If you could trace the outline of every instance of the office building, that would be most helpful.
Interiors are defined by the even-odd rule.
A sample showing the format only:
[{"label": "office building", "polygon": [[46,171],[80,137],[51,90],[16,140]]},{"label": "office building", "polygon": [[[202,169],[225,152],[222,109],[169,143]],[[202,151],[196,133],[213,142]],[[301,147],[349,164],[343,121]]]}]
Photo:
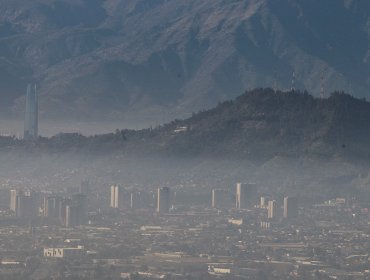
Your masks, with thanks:
[{"label": "office building", "polygon": [[118,208],[118,203],[119,199],[118,201],[119,190],[119,186],[115,185],[112,185],[110,188],[110,207],[114,208]]},{"label": "office building", "polygon": [[15,212],[16,212],[17,204],[17,196],[19,193],[19,191],[15,189],[11,189],[10,192],[10,210],[11,210]]},{"label": "office building", "polygon": [[36,85],[33,85],[33,87],[30,83],[27,87],[26,104],[25,116],[24,131],[24,139],[27,140],[36,140],[38,137],[38,101],[37,90]]},{"label": "office building", "polygon": [[51,196],[47,197],[44,197],[44,202],[43,213],[44,217],[46,217],[51,221],[55,221],[56,223],[59,219],[61,215],[62,204],[63,198],[60,196]]},{"label": "office building", "polygon": [[284,218],[287,219],[293,219],[297,217],[298,215],[298,199],[295,197],[284,197]]},{"label": "office building", "polygon": [[160,213],[168,213],[170,208],[170,189],[167,187],[161,187],[163,188],[158,188],[157,193],[157,212]]},{"label": "office building", "polygon": [[267,206],[268,214],[268,219],[276,219],[277,215],[277,204],[275,200],[271,201],[268,201],[268,208]]},{"label": "office building", "polygon": [[260,199],[260,208],[265,208],[266,206],[266,198],[263,196],[261,196]]},{"label": "office building", "polygon": [[110,189],[110,207],[118,209],[121,209],[130,208],[131,204],[131,195],[129,195],[129,193],[125,191],[125,189],[117,185],[112,185]]},{"label": "office building", "polygon": [[245,209],[252,208],[257,202],[258,195],[257,190],[257,186],[256,184],[246,183],[237,183],[236,188],[236,205],[235,205],[237,209]]},{"label": "office building", "polygon": [[231,208],[232,206],[232,201],[230,193],[228,190],[220,189],[212,189],[212,200],[211,202],[212,208],[222,209]]},{"label": "office building", "polygon": [[32,219],[38,216],[38,208],[37,201],[36,197],[31,194],[18,194],[17,196],[16,209],[16,215],[18,218],[25,219]]},{"label": "office building", "polygon": [[67,227],[71,227],[83,225],[87,224],[88,218],[88,212],[87,197],[82,194],[76,194],[68,198],[63,199],[61,203],[61,215],[60,219],[62,224]]}]

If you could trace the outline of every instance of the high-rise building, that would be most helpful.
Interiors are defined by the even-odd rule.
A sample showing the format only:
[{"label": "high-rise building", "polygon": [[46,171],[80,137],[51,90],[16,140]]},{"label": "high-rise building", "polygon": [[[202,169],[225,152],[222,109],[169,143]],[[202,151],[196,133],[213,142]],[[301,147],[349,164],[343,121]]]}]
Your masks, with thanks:
[{"label": "high-rise building", "polygon": [[295,197],[284,197],[284,218],[289,219],[293,219],[297,217],[298,215],[298,199]]},{"label": "high-rise building", "polygon": [[44,206],[43,210],[44,217],[48,217],[50,219],[48,220],[58,221],[61,215],[62,203],[63,198],[60,196],[50,196],[48,197],[44,197]]},{"label": "high-rise building", "polygon": [[263,196],[261,196],[260,199],[260,208],[265,208],[266,206],[266,198]]},{"label": "high-rise building", "polygon": [[36,197],[35,197],[31,195],[22,194],[18,194],[17,197],[16,216],[22,219],[30,219],[34,218],[38,216],[38,207]]},{"label": "high-rise building", "polygon": [[65,226],[66,224],[66,209],[69,204],[70,206],[71,200],[71,198],[69,198],[63,197],[61,202],[61,206],[59,219],[60,223],[61,224]]},{"label": "high-rise building", "polygon": [[[148,192],[142,191],[131,191],[131,193],[126,195],[130,199],[129,204],[129,208],[132,209],[145,209],[149,208],[156,207],[157,193],[153,199],[153,195]],[[125,198],[125,202],[126,204],[126,200]],[[154,199],[154,203],[153,205],[153,201]]]},{"label": "high-rise building", "polygon": [[277,213],[277,204],[275,200],[271,200],[273,201],[268,201],[268,208],[267,206],[268,214],[268,219],[276,219]]},{"label": "high-rise building", "polygon": [[114,185],[113,184],[110,188],[110,207],[114,208],[118,208],[118,205],[116,203],[116,188],[118,191],[118,186]]},{"label": "high-rise building", "polygon": [[88,219],[87,197],[85,195],[81,194],[76,194],[69,198],[62,201],[62,222],[66,227],[70,227],[82,225],[86,224]]},{"label": "high-rise building", "polygon": [[161,187],[163,188],[158,188],[157,193],[157,212],[160,213],[168,213],[170,208],[170,189],[167,187]]},{"label": "high-rise building", "polygon": [[38,137],[38,102],[37,89],[36,85],[33,85],[33,87],[30,83],[27,87],[26,104],[25,116],[24,131],[24,139],[27,140],[36,140]]},{"label": "high-rise building", "polygon": [[125,189],[117,185],[112,185],[110,189],[110,207],[118,209],[130,208],[131,201],[131,195],[130,197],[128,193],[126,193]]},{"label": "high-rise building", "polygon": [[230,193],[228,190],[220,189],[212,189],[212,208],[222,209],[231,208],[232,206],[232,201]]},{"label": "high-rise building", "polygon": [[17,204],[17,196],[19,193],[19,191],[15,189],[11,189],[10,192],[10,210],[11,210],[15,212],[16,212]]},{"label": "high-rise building", "polygon": [[141,192],[131,192],[130,195],[130,209],[134,209],[145,208],[145,195]]},{"label": "high-rise building", "polygon": [[248,183],[237,183],[236,188],[236,205],[235,205],[237,209],[243,209],[252,208],[257,201],[258,195],[257,190],[257,186],[256,184]]}]

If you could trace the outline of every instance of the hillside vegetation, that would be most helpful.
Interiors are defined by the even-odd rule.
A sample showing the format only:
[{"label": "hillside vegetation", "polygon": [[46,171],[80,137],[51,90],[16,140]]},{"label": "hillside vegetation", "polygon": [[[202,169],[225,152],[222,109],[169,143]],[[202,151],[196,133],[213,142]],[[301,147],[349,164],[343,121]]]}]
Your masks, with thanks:
[{"label": "hillside vegetation", "polygon": [[190,118],[182,120],[176,120],[161,126],[140,130],[118,130],[114,133],[87,137],[79,134],[59,134],[50,138],[40,138],[38,142],[26,142],[3,136],[1,143],[2,149],[16,149],[32,151],[57,152],[74,152],[89,154],[102,154],[113,153],[117,156],[150,156],[157,155],[189,157],[207,156],[211,157],[237,158],[263,161],[278,156],[298,157],[305,156],[356,158],[361,159],[370,159],[370,103],[365,100],[361,100],[341,92],[335,92],[328,98],[324,99],[316,98],[306,92],[293,91],[287,92],[275,91],[271,89],[257,89],[247,92],[233,100],[224,102],[212,109],[193,114]]}]

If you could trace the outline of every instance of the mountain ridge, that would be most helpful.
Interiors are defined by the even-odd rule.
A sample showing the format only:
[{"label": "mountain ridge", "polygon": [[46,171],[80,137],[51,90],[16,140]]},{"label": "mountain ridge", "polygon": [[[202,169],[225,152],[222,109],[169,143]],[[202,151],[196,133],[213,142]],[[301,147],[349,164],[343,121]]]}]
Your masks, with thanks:
[{"label": "mountain ridge", "polygon": [[239,1],[184,1],[176,0],[158,1],[140,0],[46,1],[4,0],[0,5],[0,48],[2,55],[0,62],[1,77],[0,84],[2,110],[7,114],[19,115],[23,111],[25,85],[30,81],[36,81],[40,87],[40,114],[46,118],[145,120],[149,125],[178,117],[183,118],[200,109],[209,108],[221,101],[236,97],[246,89],[258,87],[291,88],[292,73],[295,72],[295,87],[319,95],[322,87],[325,93],[342,89],[359,97],[368,96],[370,85],[366,78],[370,75],[368,13],[370,4],[363,1],[299,1],[283,0],[273,1],[261,0]]},{"label": "mountain ridge", "polygon": [[100,135],[86,136],[76,133],[63,133],[47,138],[41,136],[37,142],[22,141],[11,137],[2,137],[0,146],[3,151],[61,154],[102,155],[114,155],[114,157],[142,157],[217,158],[231,158],[264,162],[277,157],[299,158],[310,157],[326,159],[337,158],[341,161],[362,160],[368,161],[370,157],[370,102],[355,98],[342,92],[335,92],[328,98],[323,99],[314,97],[306,92],[293,91],[285,92],[272,90],[267,88],[248,91],[234,100],[226,101],[209,110],[201,111],[186,119],[181,120],[177,119],[169,123],[152,128],[138,130],[118,129],[114,132]]}]

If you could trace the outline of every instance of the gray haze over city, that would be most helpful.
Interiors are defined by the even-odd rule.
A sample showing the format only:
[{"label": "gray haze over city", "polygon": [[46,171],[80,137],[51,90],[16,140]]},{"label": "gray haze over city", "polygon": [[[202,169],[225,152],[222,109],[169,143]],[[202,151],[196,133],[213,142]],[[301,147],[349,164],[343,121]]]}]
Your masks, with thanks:
[{"label": "gray haze over city", "polygon": [[324,279],[361,280],[370,279],[370,79],[369,47],[370,43],[370,2],[359,0],[186,0],[0,0],[0,279],[70,279],[132,279],[240,279],[259,280],[282,279],[320,280]]}]

